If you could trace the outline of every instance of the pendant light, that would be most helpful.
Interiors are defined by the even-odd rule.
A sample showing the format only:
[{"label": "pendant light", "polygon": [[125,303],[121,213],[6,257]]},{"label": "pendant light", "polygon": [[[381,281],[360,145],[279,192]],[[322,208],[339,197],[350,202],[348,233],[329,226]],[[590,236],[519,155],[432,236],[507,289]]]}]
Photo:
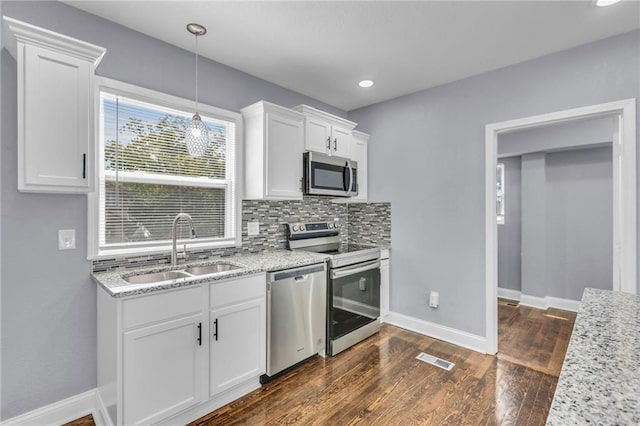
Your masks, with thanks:
[{"label": "pendant light", "polygon": [[186,130],[185,137],[185,142],[188,153],[193,157],[199,157],[203,156],[209,145],[208,129],[202,121],[198,111],[198,37],[206,34],[207,31],[205,27],[196,23],[189,23],[186,28],[189,32],[195,36],[196,69],[195,76],[196,83],[195,102],[195,107],[196,111],[191,122]]}]

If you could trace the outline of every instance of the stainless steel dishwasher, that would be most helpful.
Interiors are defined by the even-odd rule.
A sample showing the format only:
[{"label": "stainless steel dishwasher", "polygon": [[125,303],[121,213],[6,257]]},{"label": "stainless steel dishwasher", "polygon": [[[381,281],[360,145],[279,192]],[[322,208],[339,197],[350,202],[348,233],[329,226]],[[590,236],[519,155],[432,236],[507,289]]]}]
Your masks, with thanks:
[{"label": "stainless steel dishwasher", "polygon": [[276,374],[316,354],[324,356],[326,344],[326,287],[327,281],[326,264],[322,263],[274,272],[268,274],[267,291],[267,374],[260,379],[264,382]]}]

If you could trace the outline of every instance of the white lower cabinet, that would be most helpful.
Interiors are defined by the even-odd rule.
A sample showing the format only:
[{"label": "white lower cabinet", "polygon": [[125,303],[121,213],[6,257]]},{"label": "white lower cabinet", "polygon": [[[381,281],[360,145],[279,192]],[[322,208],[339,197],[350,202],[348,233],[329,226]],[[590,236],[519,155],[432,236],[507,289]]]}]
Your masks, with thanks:
[{"label": "white lower cabinet", "polygon": [[264,275],[211,284],[211,291],[210,334],[210,396],[214,396],[251,378],[264,374],[266,363],[266,282]]},{"label": "white lower cabinet", "polygon": [[118,425],[181,424],[190,422],[259,387],[259,377],[265,372],[266,354],[266,316],[265,303],[266,279],[264,273],[212,282],[182,288],[123,298],[114,298],[101,288],[98,292],[98,391],[102,407],[101,411],[107,422]]},{"label": "white lower cabinet", "polygon": [[155,423],[173,414],[177,413],[202,401],[205,397],[205,389],[201,376],[206,367],[204,347],[198,341],[202,326],[202,315],[194,315],[138,329],[124,333],[123,360],[123,390],[124,424],[131,425]]}]

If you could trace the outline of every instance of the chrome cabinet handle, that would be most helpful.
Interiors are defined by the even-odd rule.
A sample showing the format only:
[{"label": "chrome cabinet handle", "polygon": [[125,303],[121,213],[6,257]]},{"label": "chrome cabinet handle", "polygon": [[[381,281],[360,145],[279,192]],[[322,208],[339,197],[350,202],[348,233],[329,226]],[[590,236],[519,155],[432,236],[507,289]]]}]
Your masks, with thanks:
[{"label": "chrome cabinet handle", "polygon": [[329,149],[330,151],[331,147],[331,140],[329,135],[327,138],[327,149]]},{"label": "chrome cabinet handle", "polygon": [[335,138],[334,141],[334,151],[337,151],[337,138]]},{"label": "chrome cabinet handle", "polygon": [[214,336],[216,341],[218,341],[218,319],[215,319],[214,324],[215,331],[213,335]]}]

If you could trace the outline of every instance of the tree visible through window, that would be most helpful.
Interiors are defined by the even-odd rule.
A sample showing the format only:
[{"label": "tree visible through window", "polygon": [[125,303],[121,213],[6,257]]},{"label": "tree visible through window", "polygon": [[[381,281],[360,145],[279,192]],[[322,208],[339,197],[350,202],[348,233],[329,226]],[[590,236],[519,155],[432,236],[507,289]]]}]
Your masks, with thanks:
[{"label": "tree visible through window", "polygon": [[[189,156],[183,137],[192,114],[103,91],[100,96],[101,126],[101,152],[99,241],[101,248],[121,248],[165,244],[171,239],[171,227],[174,217],[181,212],[191,214],[199,239],[210,240],[232,238],[234,233],[233,204],[235,123],[201,116],[209,130],[210,145],[204,156],[196,158]],[[185,227],[181,234],[187,239],[189,234]]]}]

